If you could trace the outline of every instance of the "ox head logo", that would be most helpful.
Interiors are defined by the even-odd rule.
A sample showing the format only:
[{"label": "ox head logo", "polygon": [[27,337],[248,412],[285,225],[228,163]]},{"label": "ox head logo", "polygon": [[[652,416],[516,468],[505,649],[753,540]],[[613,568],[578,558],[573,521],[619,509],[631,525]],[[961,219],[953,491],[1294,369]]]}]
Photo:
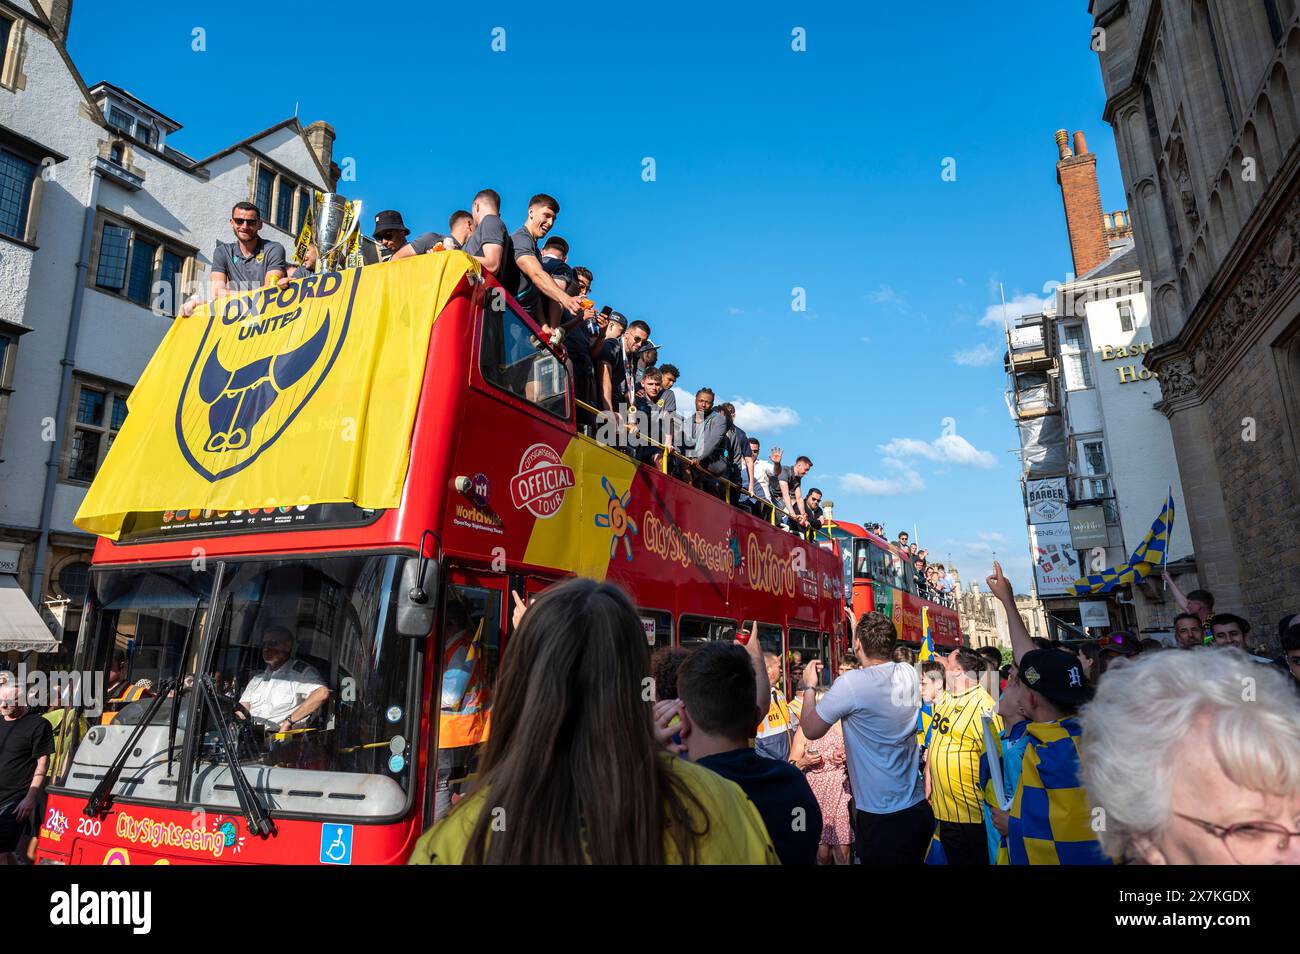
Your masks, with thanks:
[{"label": "ox head logo", "polygon": [[341,307],[341,296],[293,301],[298,307],[262,309],[262,313],[235,313],[228,317],[212,316],[189,371],[177,405],[176,434],[182,454],[195,471],[213,483],[250,465],[284,433],[326,378],[346,339],[353,296],[347,292],[347,306]]},{"label": "ox head logo", "polygon": [[325,321],[311,338],[286,353],[261,357],[232,370],[223,366],[216,346],[209,353],[198,382],[198,395],[208,407],[209,436],[202,447],[204,451],[215,453],[242,450],[249,446],[252,430],[283,392],[300,381],[318,360],[328,339],[330,319],[327,311]]}]

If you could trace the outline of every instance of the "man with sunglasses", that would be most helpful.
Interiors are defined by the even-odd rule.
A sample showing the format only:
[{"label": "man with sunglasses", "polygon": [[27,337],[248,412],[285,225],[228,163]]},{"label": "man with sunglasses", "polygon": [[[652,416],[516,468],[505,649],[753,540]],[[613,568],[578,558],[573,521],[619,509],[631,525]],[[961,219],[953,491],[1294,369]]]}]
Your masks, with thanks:
[{"label": "man with sunglasses", "polygon": [[[232,208],[230,224],[235,237],[235,242],[217,243],[212,259],[211,296],[213,300],[278,283],[287,273],[286,249],[279,243],[259,237],[262,221],[258,207],[251,202],[239,202]],[[181,307],[181,316],[190,316],[201,302],[197,297],[193,297]]]}]

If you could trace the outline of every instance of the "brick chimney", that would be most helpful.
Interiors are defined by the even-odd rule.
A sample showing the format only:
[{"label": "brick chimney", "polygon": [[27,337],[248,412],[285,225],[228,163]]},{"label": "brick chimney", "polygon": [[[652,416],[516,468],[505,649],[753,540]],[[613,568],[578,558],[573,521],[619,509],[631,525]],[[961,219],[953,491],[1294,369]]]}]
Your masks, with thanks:
[{"label": "brick chimney", "polygon": [[322,167],[326,171],[331,189],[335,188],[341,170],[333,163],[332,153],[336,136],[335,129],[324,121],[316,121],[309,125],[304,132],[308,146],[316,156]]},{"label": "brick chimney", "polygon": [[1081,276],[1107,259],[1110,253],[1104,223],[1096,167],[1096,156],[1088,152],[1084,135],[1081,131],[1074,134],[1072,151],[1066,130],[1058,130],[1054,136],[1058,149],[1057,177],[1061,190],[1075,274]]},{"label": "brick chimney", "polygon": [[39,0],[38,6],[50,22],[53,31],[58,41],[66,45],[69,25],[71,14],[72,0]]}]

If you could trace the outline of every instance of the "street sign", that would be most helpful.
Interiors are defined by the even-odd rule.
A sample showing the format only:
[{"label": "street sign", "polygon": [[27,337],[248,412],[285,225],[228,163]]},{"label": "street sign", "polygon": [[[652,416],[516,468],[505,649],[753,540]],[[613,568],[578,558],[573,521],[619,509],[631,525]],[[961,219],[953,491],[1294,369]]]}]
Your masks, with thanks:
[{"label": "street sign", "polygon": [[1104,601],[1080,601],[1079,606],[1081,625],[1085,628],[1109,628],[1111,624],[1108,603]]},{"label": "street sign", "polygon": [[1070,528],[1073,545],[1075,550],[1086,550],[1095,547],[1105,548],[1108,544],[1108,534],[1103,507],[1097,506],[1075,508],[1068,511]]},{"label": "street sign", "polygon": [[1026,481],[1026,498],[1030,524],[1043,524],[1059,522],[1065,519],[1067,499],[1065,477]]}]

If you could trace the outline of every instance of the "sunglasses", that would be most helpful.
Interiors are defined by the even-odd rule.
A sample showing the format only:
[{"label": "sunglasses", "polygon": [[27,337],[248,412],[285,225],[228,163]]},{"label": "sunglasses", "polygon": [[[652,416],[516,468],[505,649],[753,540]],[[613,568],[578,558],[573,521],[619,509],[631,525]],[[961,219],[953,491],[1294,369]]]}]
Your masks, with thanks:
[{"label": "sunglasses", "polygon": [[236,226],[246,226],[259,225],[261,220],[258,218],[232,218],[232,220]]}]

